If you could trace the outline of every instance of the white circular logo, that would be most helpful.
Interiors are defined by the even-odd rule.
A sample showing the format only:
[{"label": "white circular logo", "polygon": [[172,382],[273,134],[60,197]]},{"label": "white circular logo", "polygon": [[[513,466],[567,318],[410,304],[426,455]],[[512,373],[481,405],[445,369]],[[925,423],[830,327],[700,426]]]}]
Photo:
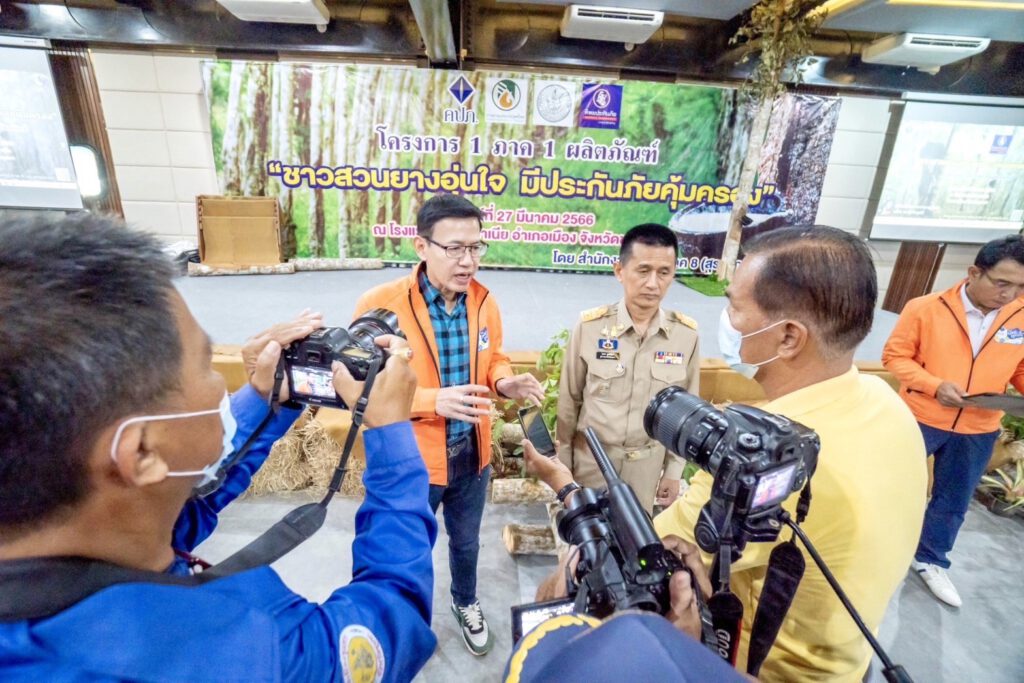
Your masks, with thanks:
[{"label": "white circular logo", "polygon": [[551,84],[542,88],[537,95],[537,111],[544,120],[552,122],[559,122],[565,119],[572,110],[573,102],[571,93],[564,87],[558,84]]},{"label": "white circular logo", "polygon": [[607,108],[611,102],[611,95],[606,89],[602,88],[595,92],[593,100],[596,106],[602,109]]}]

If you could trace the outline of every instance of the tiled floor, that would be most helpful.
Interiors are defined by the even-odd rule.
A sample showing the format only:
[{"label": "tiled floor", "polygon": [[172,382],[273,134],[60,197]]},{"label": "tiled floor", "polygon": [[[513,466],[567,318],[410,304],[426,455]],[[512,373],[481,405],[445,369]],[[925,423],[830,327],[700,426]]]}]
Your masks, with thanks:
[{"label": "tiled floor", "polygon": [[[880,632],[880,640],[894,661],[903,665],[917,683],[1019,683],[1024,680],[1024,634],[1020,618],[1024,602],[1020,592],[1021,568],[1024,564],[1024,520],[997,518],[974,502],[952,556],[953,566],[950,573],[965,601],[959,611],[945,607],[933,599],[916,576],[909,576],[893,599]],[[442,528],[435,549],[434,629],[440,641],[436,652],[416,680],[427,683],[499,681],[511,646],[509,605],[530,601],[538,583],[553,567],[553,559],[533,555],[516,561],[508,555],[501,540],[501,526],[510,522],[543,523],[546,513],[541,505],[487,505],[481,535],[478,593],[496,640],[493,652],[479,659],[470,654],[462,642],[449,611],[447,537]],[[288,585],[311,600],[321,600],[351,577],[352,521],[359,501],[337,498],[331,505],[327,523],[316,536],[274,565]],[[309,500],[300,494],[242,500],[228,507],[216,534],[197,551],[207,560],[218,561],[261,532],[295,506]],[[884,681],[878,669],[868,679],[873,683]]]}]

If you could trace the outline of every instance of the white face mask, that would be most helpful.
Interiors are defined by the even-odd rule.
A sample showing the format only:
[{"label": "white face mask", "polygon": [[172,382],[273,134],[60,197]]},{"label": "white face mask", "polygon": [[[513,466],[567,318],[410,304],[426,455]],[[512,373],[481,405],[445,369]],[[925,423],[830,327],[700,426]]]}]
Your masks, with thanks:
[{"label": "white face mask", "polygon": [[201,487],[215,480],[218,470],[234,451],[232,443],[237,429],[237,424],[231,412],[229,396],[226,391],[218,408],[209,410],[169,415],[138,416],[124,421],[117,429],[111,447],[111,457],[116,462],[119,443],[124,429],[133,423],[189,418],[215,414],[220,414],[223,429],[222,448],[221,454],[216,461],[199,470],[172,472],[167,473],[167,477],[178,477],[201,476],[195,487]]},{"label": "white face mask", "polygon": [[740,353],[743,339],[753,336],[785,322],[785,320],[780,320],[748,334],[744,335],[734,328],[728,314],[728,309],[722,309],[718,331],[718,339],[719,347],[725,361],[738,373],[749,379],[753,379],[759,367],[763,366],[777,359],[778,355],[758,363],[746,363],[742,361]]}]

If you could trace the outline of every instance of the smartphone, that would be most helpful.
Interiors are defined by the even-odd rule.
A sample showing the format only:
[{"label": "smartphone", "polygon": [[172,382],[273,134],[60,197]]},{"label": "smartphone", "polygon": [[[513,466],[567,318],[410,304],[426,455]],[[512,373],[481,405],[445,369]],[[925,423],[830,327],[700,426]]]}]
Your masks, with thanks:
[{"label": "smartphone", "polygon": [[518,413],[519,419],[524,431],[525,436],[533,445],[539,453],[548,457],[556,457],[555,445],[547,428],[539,409],[534,407],[520,409]]}]

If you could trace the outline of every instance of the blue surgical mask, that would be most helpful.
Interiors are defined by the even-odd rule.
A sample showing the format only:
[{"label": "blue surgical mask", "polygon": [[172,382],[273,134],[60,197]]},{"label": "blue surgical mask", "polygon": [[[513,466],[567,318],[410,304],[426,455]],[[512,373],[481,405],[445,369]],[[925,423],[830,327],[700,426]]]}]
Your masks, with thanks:
[{"label": "blue surgical mask", "polygon": [[746,363],[742,361],[740,353],[743,339],[753,336],[785,322],[785,320],[780,320],[753,332],[744,335],[734,328],[728,314],[728,309],[722,309],[718,331],[718,342],[723,358],[736,372],[749,379],[753,379],[759,367],[763,366],[777,359],[778,355],[758,363]]},{"label": "blue surgical mask", "polygon": [[116,463],[117,451],[122,433],[127,426],[134,423],[189,418],[215,414],[220,415],[223,430],[222,443],[222,451],[218,459],[199,470],[171,472],[166,473],[168,477],[201,477],[194,487],[198,489],[216,480],[218,470],[231,455],[234,451],[233,441],[237,428],[237,424],[231,412],[229,396],[226,391],[218,408],[209,410],[169,415],[138,416],[125,420],[117,429],[111,447],[111,457]]}]

